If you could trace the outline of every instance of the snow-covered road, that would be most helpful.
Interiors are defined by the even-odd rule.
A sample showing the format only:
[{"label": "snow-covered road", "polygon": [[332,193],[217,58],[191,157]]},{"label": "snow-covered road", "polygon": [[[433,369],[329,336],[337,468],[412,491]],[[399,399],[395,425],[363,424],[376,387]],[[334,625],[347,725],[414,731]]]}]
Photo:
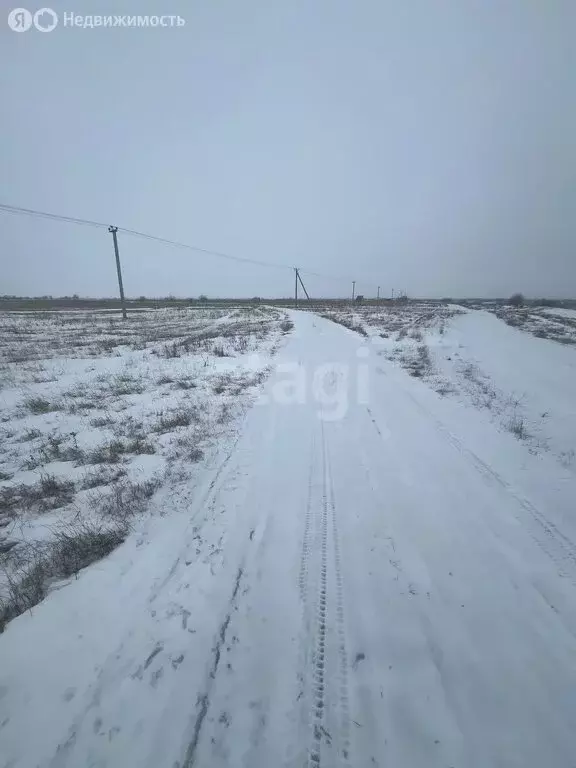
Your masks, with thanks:
[{"label": "snow-covered road", "polygon": [[575,497],[575,477],[544,456],[539,459],[473,411],[444,400],[375,353],[360,336],[311,314],[294,313],[295,330],[280,354],[260,402],[249,413],[241,433],[201,488],[184,489],[164,517],[151,519],[142,533],[34,609],[34,615],[17,618],[0,638],[0,765],[12,768],[92,766],[122,768],[241,768],[372,768],[574,768],[576,751],[576,544],[569,513]]}]

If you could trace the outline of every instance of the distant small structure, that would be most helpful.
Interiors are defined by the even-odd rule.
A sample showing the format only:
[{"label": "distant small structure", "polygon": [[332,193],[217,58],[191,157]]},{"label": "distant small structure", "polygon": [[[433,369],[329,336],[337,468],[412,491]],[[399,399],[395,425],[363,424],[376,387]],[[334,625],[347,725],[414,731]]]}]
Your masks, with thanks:
[{"label": "distant small structure", "polygon": [[355,301],[358,303],[360,303],[364,301],[364,296],[362,295],[358,295],[355,297]]}]

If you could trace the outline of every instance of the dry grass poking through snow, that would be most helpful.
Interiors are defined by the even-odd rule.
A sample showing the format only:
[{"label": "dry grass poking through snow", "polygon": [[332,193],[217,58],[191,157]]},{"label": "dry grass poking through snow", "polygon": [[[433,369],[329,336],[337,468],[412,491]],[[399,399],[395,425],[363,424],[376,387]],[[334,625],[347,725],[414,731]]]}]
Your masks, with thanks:
[{"label": "dry grass poking through snow", "polygon": [[506,305],[502,306],[484,306],[509,325],[525,332],[530,333],[538,338],[548,339],[566,345],[576,345],[576,311],[572,312],[568,311],[564,312],[552,309],[537,307],[516,307]]},{"label": "dry grass poking through snow", "polygon": [[284,312],[260,307],[227,308],[222,310],[188,309],[151,310],[132,314],[127,322],[106,312],[0,313],[0,604],[0,627],[44,598],[53,582],[68,577],[105,555],[127,537],[135,519],[153,504],[162,512],[161,498],[175,482],[185,482],[217,440],[230,432],[235,416],[243,411],[265,376],[272,355],[291,325]]},{"label": "dry grass poking through snow", "polygon": [[[433,302],[409,302],[383,305],[353,305],[319,308],[318,312],[324,317],[340,324],[372,341],[378,354],[404,369],[411,376],[421,380],[442,396],[460,397],[488,415],[491,421],[527,445],[531,451],[550,450],[546,440],[541,437],[540,425],[547,417],[546,413],[534,415],[525,400],[522,392],[503,391],[483,372],[477,362],[468,358],[465,346],[450,334],[452,320],[463,311],[457,307]],[[576,312],[559,312],[552,309],[500,307],[481,305],[480,309],[490,309],[509,324],[539,337],[570,344],[576,342]],[[570,449],[564,449],[558,456],[564,466],[573,466],[574,456]]]},{"label": "dry grass poking through snow", "polygon": [[443,334],[447,322],[460,311],[456,308],[436,303],[418,302],[400,302],[378,305],[350,305],[346,307],[326,308],[320,315],[368,338],[377,338],[383,355],[398,363],[414,377],[425,378],[433,376],[434,370],[425,335],[431,331]]}]

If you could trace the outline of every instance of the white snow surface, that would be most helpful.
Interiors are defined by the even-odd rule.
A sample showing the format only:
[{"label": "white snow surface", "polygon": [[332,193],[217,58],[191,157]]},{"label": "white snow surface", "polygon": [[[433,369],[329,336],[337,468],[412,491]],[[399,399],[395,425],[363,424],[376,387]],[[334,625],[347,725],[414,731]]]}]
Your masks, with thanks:
[{"label": "white snow surface", "polygon": [[[526,445],[495,426],[486,412],[439,394],[375,352],[373,342],[313,314],[291,313],[296,327],[275,360],[275,369],[237,436],[222,448],[197,485],[181,484],[165,495],[162,516],[148,517],[120,548],[11,623],[0,637],[0,765],[7,768],[86,766],[129,768],[245,767],[456,768],[569,768],[576,753],[576,580],[575,476],[549,453],[531,454]],[[503,379],[514,380],[517,365],[507,357],[506,326],[494,319],[494,332],[465,315],[449,333],[474,335],[473,348],[488,368],[492,359]],[[572,407],[555,385],[553,370],[529,361],[547,342],[524,336],[534,351],[521,354],[522,379],[551,392],[550,409]]]},{"label": "white snow surface", "polygon": [[[576,351],[574,347],[535,337],[505,324],[491,313],[482,311],[471,311],[453,317],[446,334],[433,336],[430,342],[434,361],[441,373],[458,387],[467,387],[472,395],[479,382],[495,389],[496,399],[507,400],[505,411],[510,415],[514,411],[526,421],[526,429],[535,446],[544,451],[549,450],[576,469],[574,450],[576,446]],[[463,372],[471,369],[472,376],[466,381]]]}]

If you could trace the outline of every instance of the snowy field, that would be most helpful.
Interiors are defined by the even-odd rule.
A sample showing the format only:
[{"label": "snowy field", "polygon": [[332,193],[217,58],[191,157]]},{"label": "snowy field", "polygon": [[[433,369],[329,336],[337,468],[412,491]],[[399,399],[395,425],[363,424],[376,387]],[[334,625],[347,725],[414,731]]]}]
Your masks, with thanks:
[{"label": "snowy field", "polygon": [[576,345],[576,310],[558,308],[524,307],[520,308],[508,306],[498,306],[491,309],[498,317],[511,326],[532,334],[538,338],[549,339],[567,345]]},{"label": "snowy field", "polygon": [[566,317],[570,319],[576,320],[576,309],[552,308],[543,310],[544,314],[553,316]]},{"label": "snowy field", "polygon": [[562,319],[549,321],[544,311],[503,307],[494,311],[468,310],[458,306],[420,303],[392,306],[368,306],[324,311],[325,316],[371,339],[377,347],[377,354],[402,367],[413,377],[420,378],[441,395],[454,398],[483,411],[498,429],[507,431],[520,440],[533,452],[549,452],[564,466],[576,472],[576,345],[576,313],[560,309]]},{"label": "snowy field", "polygon": [[576,346],[529,333],[490,312],[429,303],[400,306],[327,306],[315,313],[273,309],[145,312],[126,323],[101,315],[3,316],[2,517],[5,594],[32,606],[7,622],[0,639],[0,767],[208,768],[571,768],[576,752],[576,406]]},{"label": "snowy field", "polygon": [[156,501],[159,510],[175,487],[190,478],[192,465],[203,460],[215,442],[227,432],[265,376],[280,335],[284,314],[271,309],[141,311],[125,322],[112,312],[1,313],[0,317],[0,625],[38,602],[56,580],[71,576],[82,567],[108,553],[127,537],[134,519]]}]

